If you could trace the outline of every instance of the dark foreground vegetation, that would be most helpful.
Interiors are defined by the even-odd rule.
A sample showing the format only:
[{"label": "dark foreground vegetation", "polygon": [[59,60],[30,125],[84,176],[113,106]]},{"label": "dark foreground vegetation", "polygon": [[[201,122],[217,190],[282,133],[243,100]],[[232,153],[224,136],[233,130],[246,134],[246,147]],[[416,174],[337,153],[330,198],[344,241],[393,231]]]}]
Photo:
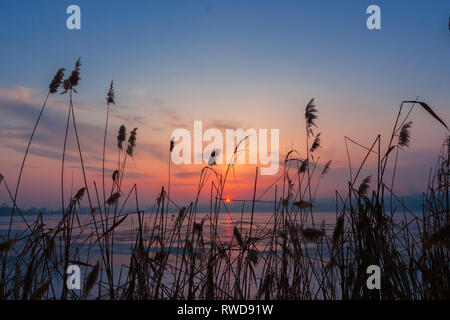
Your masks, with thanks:
[{"label": "dark foreground vegetation", "polygon": [[[411,212],[395,193],[395,174],[400,151],[409,147],[411,130],[410,113],[418,109],[434,118],[437,126],[447,126],[426,103],[419,101],[403,101],[400,105],[388,146],[382,146],[378,135],[371,146],[359,146],[367,153],[363,162],[356,165],[349,160],[350,180],[346,182],[346,194],[336,193],[336,226],[328,233],[320,221],[315,221],[314,209],[315,197],[320,181],[330,169],[331,161],[322,163],[318,154],[321,142],[316,123],[319,114],[312,99],[305,108],[305,147],[303,151],[292,150],[286,155],[282,173],[264,193],[273,196],[273,213],[266,226],[253,226],[253,217],[256,203],[263,201],[256,197],[258,185],[258,167],[253,184],[249,185],[254,195],[246,204],[251,206],[249,227],[243,228],[242,221],[234,221],[232,241],[222,241],[218,228],[218,216],[227,214],[224,192],[228,176],[233,169],[233,162],[220,171],[213,161],[200,172],[198,191],[191,203],[179,205],[170,196],[170,183],[161,189],[153,214],[145,215],[139,205],[138,185],[124,191],[122,185],[127,159],[132,158],[137,139],[137,127],[129,132],[122,125],[117,136],[118,160],[117,168],[105,168],[105,149],[108,133],[109,107],[115,103],[113,82],[108,93],[103,155],[103,181],[89,181],[84,166],[81,139],[77,131],[76,112],[72,99],[80,78],[80,60],[65,81],[63,68],[59,70],[52,82],[25,152],[17,184],[12,189],[5,177],[0,176],[1,184],[11,201],[10,223],[7,234],[0,239],[0,299],[335,299],[450,299],[449,144],[450,140],[447,134],[423,195],[422,212]],[[42,214],[33,222],[27,221],[16,202],[26,158],[48,98],[61,87],[68,98],[68,113],[61,160],[61,217],[56,227],[46,228]],[[74,127],[84,184],[69,200],[64,198],[64,167],[67,137],[70,122]],[[137,215],[138,223],[128,262],[117,268],[114,258],[116,230],[132,214]],[[66,290],[67,266],[78,264],[83,269],[82,290]],[[382,271],[381,290],[368,290],[366,269],[370,265],[379,265]],[[196,216],[201,193],[210,195],[210,211],[203,220]],[[80,202],[83,198],[90,204],[89,222],[80,223]],[[376,158],[376,174],[361,177],[368,158]],[[27,231],[20,234],[11,231],[14,223],[26,223]],[[169,206],[180,211],[175,215],[169,214]],[[133,203],[134,211],[123,211]],[[346,137],[346,144],[358,142]],[[167,151],[172,152],[172,140]],[[90,254],[96,248],[98,255]],[[105,176],[112,169],[114,174]]]}]

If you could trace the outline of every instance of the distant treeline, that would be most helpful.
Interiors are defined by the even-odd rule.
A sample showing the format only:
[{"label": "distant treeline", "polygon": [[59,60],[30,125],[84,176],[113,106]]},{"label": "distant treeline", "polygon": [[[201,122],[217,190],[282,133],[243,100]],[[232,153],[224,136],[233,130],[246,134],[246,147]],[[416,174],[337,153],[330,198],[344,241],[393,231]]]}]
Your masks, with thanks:
[{"label": "distant treeline", "polygon": [[[40,213],[44,215],[46,215],[61,214],[61,210],[49,210],[46,208],[37,208],[33,207],[25,210],[24,209],[20,209],[20,213],[22,213],[22,215],[36,215]],[[8,216],[12,213],[12,208],[8,206],[3,206],[1,207],[0,208],[0,216]],[[15,214],[16,216],[17,214],[17,210]]]},{"label": "distant treeline", "polygon": [[[422,210],[422,195],[418,194],[403,197],[400,199],[408,210],[416,212]],[[319,199],[313,202],[315,211],[328,212],[336,212],[336,203],[335,199],[327,198]],[[61,214],[61,210],[53,210],[46,208],[37,208],[33,207],[28,209],[20,209],[20,212],[24,215],[36,215],[40,213],[44,215],[57,215]],[[229,212],[240,212],[243,210],[247,212],[251,211],[252,206],[250,200],[244,204],[242,201],[235,201],[227,204],[226,205]],[[270,212],[274,211],[274,204],[269,202],[257,203],[256,202],[254,212]],[[210,210],[210,204],[199,204],[197,208],[197,212],[202,213],[208,213]],[[0,209],[0,216],[7,216],[11,214],[12,207],[3,205]],[[399,201],[394,199],[393,202],[393,206],[397,212],[401,212],[402,205]],[[175,213],[179,211],[176,207],[169,207],[169,213]],[[82,208],[80,213],[85,214],[89,213],[89,208]],[[147,213],[151,213],[154,208],[148,207],[143,210]],[[386,204],[390,203],[389,199],[387,199]]]}]

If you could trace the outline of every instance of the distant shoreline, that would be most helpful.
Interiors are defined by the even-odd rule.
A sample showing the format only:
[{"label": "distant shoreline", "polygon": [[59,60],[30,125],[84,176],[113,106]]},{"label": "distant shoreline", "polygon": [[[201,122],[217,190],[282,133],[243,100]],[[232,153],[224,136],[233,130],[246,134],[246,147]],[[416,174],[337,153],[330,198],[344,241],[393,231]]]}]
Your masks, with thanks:
[{"label": "distant shoreline", "polygon": [[[408,195],[401,198],[407,209],[412,211],[417,212],[422,210],[422,204],[421,206],[422,194],[415,194],[413,195]],[[314,210],[322,212],[336,212],[335,203],[336,203],[335,199],[327,198],[319,199],[314,202]],[[38,215],[40,212],[44,215],[57,215],[61,214],[61,209],[53,210],[44,207],[42,208],[32,208],[34,207],[26,209],[20,209],[21,215]],[[272,203],[258,203],[255,207],[255,212],[273,212],[274,208]],[[235,203],[227,204],[228,211],[233,212],[242,212],[242,202],[237,202]],[[197,208],[197,213],[206,213],[210,212],[210,204],[200,204]],[[0,216],[9,216],[11,213],[12,207],[6,206],[0,206]],[[178,213],[178,210],[174,205],[169,208],[169,213],[172,214]],[[81,208],[79,214],[86,214],[90,213],[90,208]],[[143,208],[144,213],[150,213],[154,212],[154,208],[150,207]],[[251,202],[249,201],[244,208],[244,212],[251,211]],[[397,207],[397,212],[402,205],[397,201],[394,200],[393,206]],[[225,207],[222,211],[226,212]],[[130,210],[135,210],[134,208],[130,208]],[[127,212],[128,210],[123,211]]]}]

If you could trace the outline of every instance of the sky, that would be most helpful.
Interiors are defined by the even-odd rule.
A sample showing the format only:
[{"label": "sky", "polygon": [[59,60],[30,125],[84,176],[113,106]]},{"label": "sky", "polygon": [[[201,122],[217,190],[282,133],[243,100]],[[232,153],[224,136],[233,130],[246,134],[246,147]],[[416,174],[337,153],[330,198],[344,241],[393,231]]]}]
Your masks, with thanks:
[{"label": "sky", "polygon": [[[168,149],[172,131],[178,128],[193,130],[194,120],[202,120],[205,128],[251,128],[280,129],[280,152],[282,158],[291,147],[305,155],[304,107],[314,97],[319,112],[318,129],[322,134],[321,163],[332,160],[331,172],[319,183],[318,198],[334,197],[334,190],[345,190],[349,176],[344,135],[368,147],[379,133],[385,148],[401,101],[418,99],[427,102],[445,122],[450,123],[450,32],[448,27],[450,2],[446,0],[422,1],[230,1],[198,0],[184,1],[35,1],[5,0],[0,2],[0,170],[10,188],[14,190],[27,141],[47,92],[49,83],[58,68],[63,67],[71,71],[77,58],[81,57],[81,80],[73,100],[89,181],[100,185],[103,137],[106,113],[105,98],[110,81],[114,80],[117,104],[111,107],[107,148],[107,181],[117,166],[118,152],[116,145],[117,130],[122,123],[130,130],[138,127],[137,145],[133,159],[127,160],[124,186],[128,189],[137,182],[143,205],[152,205],[162,186],[167,186],[169,153]],[[18,200],[20,206],[57,208],[59,204],[62,146],[68,107],[67,94],[50,97],[27,160]],[[396,192],[402,195],[419,193],[425,190],[430,167],[434,164],[441,144],[448,132],[420,108],[413,111],[410,149],[399,152]],[[184,203],[194,198],[202,165],[176,165],[171,164],[171,190],[174,200]],[[240,165],[230,177],[226,193],[235,198],[251,198],[255,165]],[[75,139],[71,127],[65,175],[67,195],[83,186]],[[81,30],[68,30],[66,9],[71,3],[81,7]],[[381,7],[381,30],[368,30],[366,9],[371,3]],[[259,179],[258,192],[262,193],[278,176],[264,176]],[[361,161],[365,154],[359,147],[349,146],[353,163]],[[11,204],[3,184],[0,188],[0,203]],[[374,166],[371,158],[363,174],[372,174]],[[265,195],[273,200],[273,190]]]}]

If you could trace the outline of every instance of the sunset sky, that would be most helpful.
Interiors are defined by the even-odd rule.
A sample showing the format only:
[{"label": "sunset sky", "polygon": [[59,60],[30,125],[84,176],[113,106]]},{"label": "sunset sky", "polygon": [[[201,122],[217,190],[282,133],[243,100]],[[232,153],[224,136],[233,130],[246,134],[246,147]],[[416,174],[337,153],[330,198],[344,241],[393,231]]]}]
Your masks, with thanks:
[{"label": "sunset sky", "polygon": [[[450,5],[448,0],[418,1],[230,1],[201,0],[189,1],[14,1],[0,2],[0,169],[10,188],[14,190],[24,151],[50,82],[58,68],[63,67],[70,73],[77,58],[81,57],[81,80],[73,99],[90,184],[94,179],[100,186],[103,136],[106,113],[105,97],[112,79],[115,85],[116,105],[112,107],[108,133],[107,184],[117,164],[116,136],[120,125],[125,124],[128,130],[138,127],[137,144],[134,160],[129,160],[125,175],[127,190],[137,182],[143,205],[152,205],[161,187],[167,184],[170,139],[173,129],[186,128],[192,132],[194,120],[202,120],[205,128],[280,129],[281,159],[291,147],[305,153],[304,107],[314,97],[319,111],[318,131],[322,132],[322,146],[318,153],[323,161],[333,160],[330,173],[322,180],[318,198],[332,198],[335,190],[346,190],[348,174],[344,135],[369,146],[380,132],[382,143],[386,146],[401,101],[418,99],[428,103],[445,122],[450,123],[450,32],[448,28]],[[50,97],[27,161],[18,202],[19,206],[59,208],[61,157],[69,96],[56,94]],[[421,109],[416,108],[413,114],[412,141],[410,149],[400,153],[396,191],[402,195],[421,193],[425,189],[430,168],[434,165],[441,145],[448,131]],[[182,204],[194,198],[202,165],[172,165],[172,197]],[[226,193],[234,198],[250,198],[253,191],[255,165],[237,166]],[[66,168],[66,191],[77,190],[83,186],[75,140],[71,128]],[[81,7],[81,30],[66,30],[66,7],[75,3]],[[381,7],[381,30],[367,30],[365,9],[373,3]],[[260,177],[258,195],[282,173],[281,168],[278,175]],[[352,145],[350,152],[356,164],[365,154]],[[12,204],[3,185],[0,189],[0,203]],[[374,167],[372,161],[367,168],[368,175]],[[273,199],[274,192],[268,192],[267,199]]]}]

